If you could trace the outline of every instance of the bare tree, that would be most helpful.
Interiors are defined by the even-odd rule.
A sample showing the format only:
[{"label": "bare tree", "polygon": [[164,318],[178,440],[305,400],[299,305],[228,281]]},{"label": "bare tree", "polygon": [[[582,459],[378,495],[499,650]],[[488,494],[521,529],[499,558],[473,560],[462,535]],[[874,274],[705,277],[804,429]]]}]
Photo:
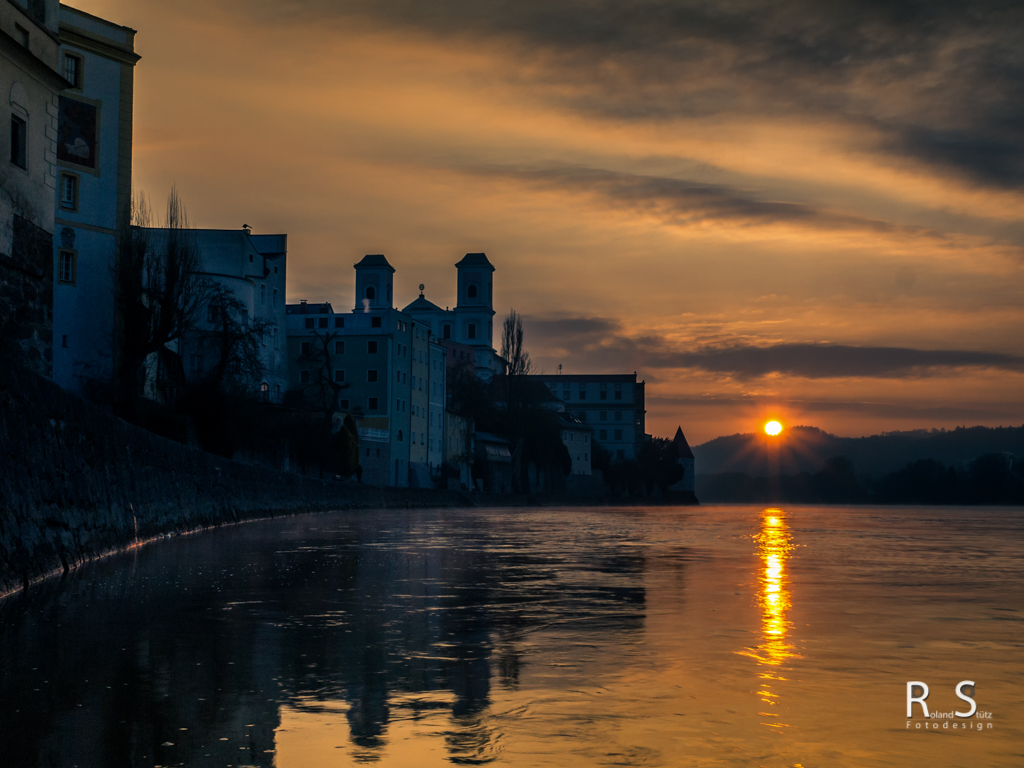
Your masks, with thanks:
[{"label": "bare tree", "polygon": [[152,212],[141,194],[120,217],[114,267],[115,302],[118,314],[119,362],[117,375],[120,397],[137,398],[142,392],[147,358],[155,353],[163,354],[169,344],[181,338],[185,332],[194,327],[209,296],[209,283],[200,276],[200,254],[183,204],[174,187],[168,197],[164,237],[154,237]]},{"label": "bare tree", "polygon": [[524,346],[524,334],[522,318],[513,308],[504,320],[502,333],[501,356],[506,365],[506,375],[510,377],[524,376],[532,373],[533,369],[530,357]]},{"label": "bare tree", "polygon": [[210,282],[206,291],[207,321],[206,328],[199,323],[187,333],[187,347],[194,347],[204,355],[211,353],[215,363],[204,375],[205,383],[220,387],[226,386],[246,392],[252,391],[262,379],[265,369],[262,352],[266,336],[273,322],[259,318],[249,319],[247,306],[228,288],[220,283]]},{"label": "bare tree", "polygon": [[512,309],[504,321],[502,332],[501,355],[506,367],[505,384],[505,400],[507,423],[507,434],[513,446],[513,482],[515,490],[520,490],[525,483],[525,465],[523,455],[526,426],[524,422],[524,412],[527,406],[528,382],[527,378],[533,371],[531,359],[525,348],[522,316]]},{"label": "bare tree", "polygon": [[[310,338],[308,350],[300,355],[299,362],[310,367],[310,380],[302,389],[307,406],[312,410],[320,413],[324,445],[339,444],[335,439],[334,418],[340,407],[341,393],[350,386],[347,382],[337,380],[334,363],[337,343],[344,343],[339,334],[326,331],[319,333],[314,333]],[[352,436],[345,449],[340,452],[346,456],[343,462],[354,462],[351,467],[353,472],[358,462],[358,431],[353,420],[347,418],[351,423],[353,429],[343,426],[337,437],[345,438],[344,430],[348,429]],[[348,456],[351,450],[355,451],[355,456]]]}]

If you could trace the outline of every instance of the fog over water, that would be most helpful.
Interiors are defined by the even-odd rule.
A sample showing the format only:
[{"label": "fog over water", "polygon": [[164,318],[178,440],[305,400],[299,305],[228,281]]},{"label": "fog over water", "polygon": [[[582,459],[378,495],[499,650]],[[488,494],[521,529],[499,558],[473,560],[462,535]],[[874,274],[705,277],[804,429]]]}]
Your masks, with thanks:
[{"label": "fog over water", "polygon": [[[0,603],[0,637],[7,659],[0,671],[0,741],[4,766],[258,766],[503,764],[525,766],[661,765],[734,766],[1017,766],[1024,750],[1019,714],[1024,703],[1024,509],[706,507],[670,509],[388,511],[315,515],[254,523],[162,542],[101,561]],[[926,681],[932,712],[966,709],[953,686],[974,680],[977,709],[992,718],[952,718],[947,729],[927,730],[919,706],[906,718],[906,682]]]}]

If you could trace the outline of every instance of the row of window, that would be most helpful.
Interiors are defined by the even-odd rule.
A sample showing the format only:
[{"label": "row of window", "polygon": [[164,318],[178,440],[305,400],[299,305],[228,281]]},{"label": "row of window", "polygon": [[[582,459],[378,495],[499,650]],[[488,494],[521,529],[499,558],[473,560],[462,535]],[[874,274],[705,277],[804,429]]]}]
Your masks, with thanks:
[{"label": "row of window", "polygon": [[[563,431],[563,442],[577,442],[575,438],[577,437],[576,432]],[[585,434],[578,436],[582,439],[579,441],[588,444],[589,442],[589,435]]]},{"label": "row of window", "polygon": [[[619,441],[623,440],[623,430],[617,429],[613,431],[614,440]],[[599,430],[599,440],[604,441],[608,439],[609,430]]]}]

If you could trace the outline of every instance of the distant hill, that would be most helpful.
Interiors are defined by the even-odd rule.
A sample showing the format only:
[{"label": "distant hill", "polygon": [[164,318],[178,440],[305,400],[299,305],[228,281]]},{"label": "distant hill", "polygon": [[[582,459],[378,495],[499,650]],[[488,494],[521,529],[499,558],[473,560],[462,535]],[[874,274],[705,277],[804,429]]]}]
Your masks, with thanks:
[{"label": "distant hill", "polygon": [[896,432],[861,438],[837,437],[814,427],[791,427],[778,438],[769,438],[763,434],[739,434],[717,438],[693,448],[698,476],[739,473],[755,478],[776,474],[814,473],[820,470],[828,459],[844,456],[851,460],[857,475],[878,478],[903,469],[910,462],[931,459],[950,467],[963,468],[982,455],[996,453],[1008,453],[1024,459],[1024,426],[994,428],[976,427],[926,431]]}]

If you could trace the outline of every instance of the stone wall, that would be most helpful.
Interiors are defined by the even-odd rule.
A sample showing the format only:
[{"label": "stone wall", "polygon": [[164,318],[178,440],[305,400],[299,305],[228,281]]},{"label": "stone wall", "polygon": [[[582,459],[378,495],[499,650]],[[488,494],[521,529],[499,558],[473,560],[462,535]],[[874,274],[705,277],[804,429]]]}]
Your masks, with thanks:
[{"label": "stone wall", "polygon": [[71,568],[87,560],[161,536],[249,519],[314,510],[353,508],[461,506],[466,500],[459,492],[381,488],[313,479],[231,462],[153,435],[88,404],[49,381],[13,365],[9,358],[0,357],[0,596],[45,576]]},{"label": "stone wall", "polygon": [[12,216],[11,254],[0,253],[0,354],[17,357],[22,363],[41,375],[50,376],[52,371],[53,287],[53,240],[50,234],[18,215]]}]

